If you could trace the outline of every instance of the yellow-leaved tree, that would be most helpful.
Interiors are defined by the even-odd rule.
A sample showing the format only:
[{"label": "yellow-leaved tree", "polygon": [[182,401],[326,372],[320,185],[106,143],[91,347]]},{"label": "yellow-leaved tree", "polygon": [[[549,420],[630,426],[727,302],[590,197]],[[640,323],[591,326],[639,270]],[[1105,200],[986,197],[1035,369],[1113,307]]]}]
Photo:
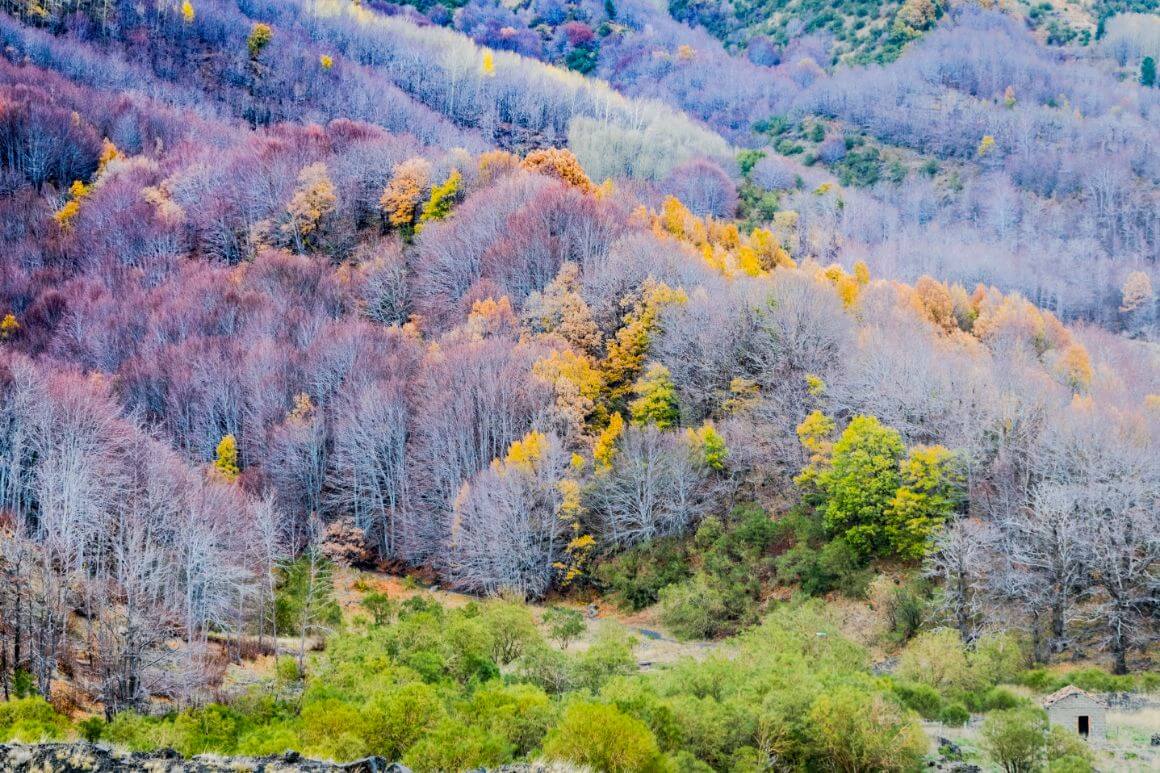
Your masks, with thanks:
[{"label": "yellow-leaved tree", "polygon": [[416,157],[402,162],[395,168],[392,177],[380,198],[380,205],[387,223],[391,227],[400,229],[408,239],[413,233],[418,207],[430,183],[431,169],[430,163],[424,159]]},{"label": "yellow-leaved tree", "polygon": [[287,207],[287,219],[282,227],[283,235],[287,237],[297,252],[302,253],[314,250],[318,244],[318,237],[323,220],[335,211],[337,204],[337,195],[325,164],[320,162],[305,167],[299,172],[298,185]]},{"label": "yellow-leaved tree", "polygon": [[240,473],[238,461],[238,451],[235,437],[231,434],[227,434],[221,439],[216,448],[215,459],[213,465],[217,473],[226,480],[231,482],[237,479]]}]

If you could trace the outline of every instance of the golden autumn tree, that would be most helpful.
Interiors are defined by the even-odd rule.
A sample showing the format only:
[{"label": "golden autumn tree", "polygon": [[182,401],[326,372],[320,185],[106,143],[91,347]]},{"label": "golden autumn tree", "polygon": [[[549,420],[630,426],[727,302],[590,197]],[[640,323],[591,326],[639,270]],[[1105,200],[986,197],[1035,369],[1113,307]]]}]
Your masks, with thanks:
[{"label": "golden autumn tree", "polygon": [[430,183],[431,169],[430,163],[424,159],[416,157],[400,163],[395,169],[391,179],[380,198],[380,204],[385,218],[389,226],[403,231],[405,236],[409,236],[413,233],[418,207]]},{"label": "golden autumn tree", "polygon": [[1090,386],[1093,374],[1091,363],[1087,350],[1079,342],[1073,342],[1063,349],[1056,363],[1056,371],[1070,388],[1076,391],[1084,391]]},{"label": "golden autumn tree", "polygon": [[488,185],[520,168],[520,159],[515,155],[507,151],[498,149],[481,153],[477,162],[479,183],[484,186]]},{"label": "golden autumn tree", "polygon": [[320,162],[306,166],[301,171],[298,178],[298,185],[287,207],[287,219],[282,228],[284,236],[288,238],[297,252],[302,253],[315,248],[317,244],[317,237],[322,221],[336,210],[337,202],[337,195],[325,164]]},{"label": "golden autumn tree", "polygon": [[586,193],[594,192],[594,186],[574,154],[567,149],[547,148],[533,151],[526,156],[521,165],[526,170],[558,178]]},{"label": "golden autumn tree", "polygon": [[0,319],[0,340],[7,340],[15,336],[20,329],[20,325],[16,317],[13,313],[9,312]]},{"label": "golden autumn tree", "polygon": [[686,437],[701,463],[710,469],[719,472],[723,471],[729,452],[724,439],[711,421],[707,420],[697,429],[690,428],[686,429]]},{"label": "golden autumn tree", "polygon": [[931,277],[924,275],[918,279],[914,288],[914,297],[919,311],[928,319],[945,332],[950,332],[958,327],[953,300],[947,287]]},{"label": "golden autumn tree", "polygon": [[578,264],[569,261],[564,263],[554,279],[541,291],[533,291],[524,302],[523,323],[534,332],[558,335],[577,349],[588,354],[596,354],[602,345],[603,340],[590,308],[580,292],[580,273]]},{"label": "golden autumn tree", "polygon": [[240,473],[238,458],[238,451],[235,437],[231,434],[227,434],[221,439],[216,448],[215,459],[213,465],[217,473],[227,481],[233,481],[237,479]]},{"label": "golden autumn tree", "polygon": [[661,311],[666,305],[687,303],[687,296],[682,289],[675,290],[662,283],[650,281],[646,284],[639,299],[633,305],[632,310],[626,317],[623,325],[608,344],[606,356],[601,365],[607,390],[606,398],[615,406],[623,402],[633,390],[633,385],[643,367],[649,344]]},{"label": "golden autumn tree", "polygon": [[598,436],[593,448],[593,457],[597,470],[606,470],[610,468],[616,453],[616,443],[624,431],[625,423],[622,416],[619,412],[612,415],[607,426]]},{"label": "golden autumn tree", "polygon": [[590,357],[570,349],[552,350],[549,356],[535,362],[532,371],[534,376],[552,385],[555,396],[552,414],[555,422],[562,427],[562,436],[579,438],[583,433],[586,423],[592,415],[603,386],[601,374]]},{"label": "golden autumn tree", "polygon": [[251,59],[257,59],[260,54],[269,44],[273,38],[273,29],[269,24],[258,22],[252,25],[250,32],[247,38],[247,46]]}]

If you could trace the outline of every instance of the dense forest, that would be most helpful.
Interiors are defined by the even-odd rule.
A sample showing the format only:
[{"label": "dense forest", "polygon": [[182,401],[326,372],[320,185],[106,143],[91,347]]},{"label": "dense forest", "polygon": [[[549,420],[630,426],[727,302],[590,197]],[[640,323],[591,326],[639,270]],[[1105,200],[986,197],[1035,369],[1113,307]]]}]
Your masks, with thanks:
[{"label": "dense forest", "polygon": [[[1010,771],[1128,769],[1047,724],[1034,697],[1072,683],[1096,693],[1155,693],[1160,617],[1160,280],[1160,18],[1153,3],[1097,2],[1084,17],[1038,6],[993,9],[967,2],[738,3],[544,0],[389,3],[382,0],[1,0],[0,32],[0,740],[75,737],[183,753],[272,754],[291,749],[338,761],[374,754],[434,772],[545,758],[600,771],[915,770],[934,754],[921,722],[980,727],[977,757]],[[663,628],[683,657],[642,671],[628,628],[585,619],[598,605]]]}]

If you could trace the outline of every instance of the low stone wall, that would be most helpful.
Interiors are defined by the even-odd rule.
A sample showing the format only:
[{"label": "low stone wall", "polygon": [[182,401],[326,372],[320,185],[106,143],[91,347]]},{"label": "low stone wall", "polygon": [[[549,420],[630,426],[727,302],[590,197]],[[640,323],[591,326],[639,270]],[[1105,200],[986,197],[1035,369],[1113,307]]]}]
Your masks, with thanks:
[{"label": "low stone wall", "polygon": [[[119,773],[123,771],[149,773],[412,773],[406,766],[376,757],[340,764],[307,759],[293,752],[271,757],[222,757],[207,755],[186,759],[171,750],[144,753],[120,751],[104,745],[77,742],[72,743],[16,744],[0,744],[0,773]],[[505,764],[490,773],[591,773],[564,763],[536,763]],[[475,773],[489,773],[481,769]]]}]

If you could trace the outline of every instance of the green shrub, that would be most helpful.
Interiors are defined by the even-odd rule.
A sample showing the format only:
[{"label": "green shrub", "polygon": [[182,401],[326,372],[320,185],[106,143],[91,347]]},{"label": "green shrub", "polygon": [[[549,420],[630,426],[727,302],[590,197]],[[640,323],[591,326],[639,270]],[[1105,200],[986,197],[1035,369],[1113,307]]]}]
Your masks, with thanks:
[{"label": "green shrub", "polygon": [[584,652],[579,654],[573,662],[576,686],[588,689],[595,693],[599,691],[610,678],[636,671],[637,663],[633,655],[633,641],[626,631],[617,624],[605,624],[600,630],[595,640]]},{"label": "green shrub", "polygon": [[663,761],[655,738],[644,722],[621,713],[615,706],[586,702],[575,702],[568,706],[559,725],[549,734],[544,745],[544,757],[570,762],[608,773],[643,773],[662,770]]},{"label": "green shrub", "polygon": [[1064,681],[1085,690],[1093,692],[1130,692],[1136,688],[1136,678],[1131,675],[1114,675],[1097,668],[1089,668],[1066,674]]},{"label": "green shrub", "polygon": [[1026,703],[1025,700],[1008,689],[1001,687],[993,687],[982,694],[981,698],[978,702],[978,711],[985,712],[1013,709]]},{"label": "green shrub", "polygon": [[1016,678],[1017,683],[1035,690],[1042,692],[1052,692],[1061,686],[1059,677],[1041,668],[1027,670]]},{"label": "green shrub", "polygon": [[284,683],[294,683],[300,681],[305,676],[300,669],[297,658],[290,656],[282,656],[277,659],[276,666],[276,673],[278,680]]},{"label": "green shrub", "polygon": [[483,606],[480,617],[491,637],[491,657],[498,665],[506,665],[517,659],[529,645],[540,637],[529,609],[523,604],[497,600]]},{"label": "green shrub", "polygon": [[666,702],[672,711],[679,733],[682,748],[717,769],[726,769],[733,752],[754,736],[757,728],[756,718],[742,709],[738,702],[721,701],[711,696],[679,695],[671,698]]},{"label": "green shrub", "polygon": [[420,737],[440,723],[446,716],[446,711],[434,688],[426,684],[414,683],[402,686],[388,694],[376,697],[366,707],[361,716],[366,726],[365,735],[369,752],[392,760],[399,759]]},{"label": "green shrub", "polygon": [[1047,756],[1049,763],[1060,763],[1061,770],[1092,770],[1093,755],[1088,743],[1075,733],[1058,725],[1052,725],[1048,732],[1046,744]]},{"label": "green shrub", "polygon": [[383,592],[374,592],[366,594],[361,600],[361,605],[371,614],[374,625],[385,625],[396,615],[398,605]]},{"label": "green shrub", "polygon": [[[680,750],[666,758],[667,768],[682,773],[714,773],[714,768],[707,763],[699,759],[686,750]],[[729,769],[739,771],[738,763],[734,762]]]},{"label": "green shrub", "polygon": [[86,718],[76,723],[78,732],[83,739],[90,743],[95,743],[100,740],[105,729],[106,723],[101,717],[93,717]]},{"label": "green shrub", "polygon": [[174,740],[173,747],[186,757],[209,752],[229,754],[234,751],[242,723],[241,717],[232,709],[216,704],[211,704],[202,708],[188,709],[179,713],[173,723]]},{"label": "green shrub", "polygon": [[50,704],[40,697],[25,697],[0,703],[0,739],[32,743],[47,740],[64,738],[69,729],[69,722],[66,718],[58,714]]},{"label": "green shrub", "polygon": [[1082,757],[1069,755],[1049,761],[1046,769],[1048,773],[1093,773],[1095,769],[1090,761]]},{"label": "green shrub", "polygon": [[970,655],[971,666],[981,681],[987,684],[995,684],[1001,682],[1008,682],[1018,677],[1027,663],[1027,649],[1024,641],[1015,633],[1003,632],[984,635],[974,643],[974,648]]},{"label": "green shrub", "polygon": [[494,767],[506,761],[510,756],[509,748],[502,738],[479,727],[466,725],[458,721],[446,719],[416,742],[403,757],[404,763],[418,773],[435,773]]},{"label": "green shrub", "polygon": [[37,689],[36,680],[33,674],[22,668],[16,668],[13,674],[10,689],[12,696],[16,698],[24,698],[31,697],[37,694]]},{"label": "green shrub", "polygon": [[886,601],[886,615],[892,636],[897,641],[904,642],[908,641],[919,632],[924,621],[928,591],[924,583],[918,581],[895,586]]},{"label": "green shrub", "polygon": [[259,725],[248,730],[239,737],[236,747],[236,754],[250,756],[265,756],[281,754],[289,750],[301,750],[301,744],[298,734],[289,723],[279,723]]},{"label": "green shrub", "polygon": [[125,712],[117,713],[104,729],[103,738],[110,743],[136,751],[152,749],[166,744],[162,739],[168,735],[162,732],[161,722],[133,712]]},{"label": "green shrub", "polygon": [[515,668],[518,678],[538,686],[550,695],[559,695],[573,688],[578,677],[573,661],[564,653],[545,644],[541,643],[528,649],[518,661]]},{"label": "green shrub", "polygon": [[370,740],[378,737],[373,722],[378,717],[369,711],[363,712],[354,706],[336,699],[327,699],[305,704],[300,717],[300,732],[305,754],[325,759],[344,760],[353,759],[378,750],[371,745]]},{"label": "green shrub", "polygon": [[826,542],[826,532],[819,513],[803,506],[790,511],[780,524],[782,529],[793,533],[795,545],[775,560],[776,579],[783,584],[799,584],[802,592],[810,596],[819,596],[836,589],[851,597],[863,597],[873,574],[847,540],[839,538]]},{"label": "green shrub", "polygon": [[977,686],[977,678],[970,666],[965,648],[957,631],[947,628],[943,628],[922,633],[911,640],[901,654],[896,673],[901,678],[928,685],[942,693],[961,693],[970,691]]},{"label": "green shrub", "polygon": [[906,681],[896,681],[892,686],[892,690],[904,706],[915,711],[927,719],[936,719],[944,707],[943,700],[938,691],[929,685]]},{"label": "green shrub", "polygon": [[724,597],[715,585],[703,574],[699,573],[690,580],[664,588],[660,594],[660,620],[679,639],[706,639],[718,635],[729,622]]},{"label": "green shrub", "polygon": [[1044,751],[1047,728],[1046,713],[1036,708],[1019,708],[993,712],[985,718],[981,731],[981,746],[995,763],[1009,771],[1031,771],[1038,767]]},{"label": "green shrub", "polygon": [[622,608],[636,611],[655,604],[662,588],[686,580],[691,573],[686,544],[674,538],[665,538],[642,546],[638,546],[600,564],[595,571],[596,584],[602,589]]},{"label": "green shrub", "polygon": [[560,606],[553,606],[544,612],[543,621],[548,628],[549,636],[559,644],[566,649],[569,643],[586,631],[586,627],[582,613],[577,610]]},{"label": "green shrub", "polygon": [[873,694],[851,686],[840,686],[821,694],[814,702],[809,712],[815,749],[837,769],[850,770],[906,771],[917,767],[927,749],[927,740],[918,722],[880,694]]},{"label": "green shrub", "polygon": [[556,708],[547,693],[535,685],[523,684],[504,685],[501,681],[494,681],[482,686],[475,691],[463,707],[462,713],[475,724],[504,739],[515,756],[521,757],[529,754],[540,746],[549,728],[557,718]]},{"label": "green shrub", "polygon": [[649,726],[662,750],[671,751],[679,749],[682,743],[682,731],[670,702],[659,694],[655,683],[642,679],[638,675],[610,679],[599,695],[602,701],[612,703],[624,713],[642,720]]},{"label": "green shrub", "polygon": [[958,727],[967,723],[970,718],[970,713],[966,707],[960,702],[955,702],[946,705],[938,712],[938,721],[951,726]]}]

